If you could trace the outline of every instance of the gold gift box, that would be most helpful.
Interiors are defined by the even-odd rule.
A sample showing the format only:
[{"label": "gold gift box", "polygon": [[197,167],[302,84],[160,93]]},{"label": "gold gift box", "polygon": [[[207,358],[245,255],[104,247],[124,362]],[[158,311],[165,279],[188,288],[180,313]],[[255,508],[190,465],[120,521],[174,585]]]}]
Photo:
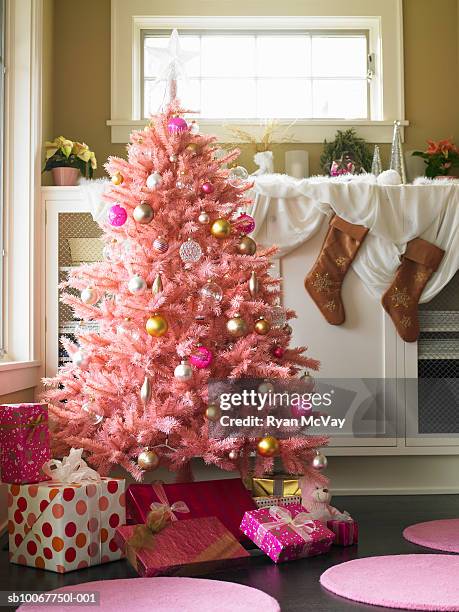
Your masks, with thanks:
[{"label": "gold gift box", "polygon": [[253,495],[257,497],[266,496],[276,496],[283,497],[293,495],[301,495],[298,478],[291,475],[278,474],[280,475],[274,475],[268,478],[253,478],[252,491]]}]

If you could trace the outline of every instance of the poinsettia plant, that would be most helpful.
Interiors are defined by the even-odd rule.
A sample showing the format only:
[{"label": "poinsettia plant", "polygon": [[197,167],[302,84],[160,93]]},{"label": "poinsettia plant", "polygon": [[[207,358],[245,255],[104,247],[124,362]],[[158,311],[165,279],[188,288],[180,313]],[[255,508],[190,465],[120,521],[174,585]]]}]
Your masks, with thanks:
[{"label": "poinsettia plant", "polygon": [[426,165],[425,172],[425,176],[432,178],[439,176],[448,176],[452,167],[459,164],[459,150],[450,138],[436,142],[431,140],[427,140],[427,147],[426,151],[414,151],[412,156],[417,156],[423,158]]},{"label": "poinsettia plant", "polygon": [[61,136],[51,142],[49,141],[45,142],[46,158],[45,166],[43,172],[51,170],[54,168],[65,167],[78,168],[84,177],[92,178],[94,171],[97,167],[97,161],[94,152],[84,143],[74,142]]}]

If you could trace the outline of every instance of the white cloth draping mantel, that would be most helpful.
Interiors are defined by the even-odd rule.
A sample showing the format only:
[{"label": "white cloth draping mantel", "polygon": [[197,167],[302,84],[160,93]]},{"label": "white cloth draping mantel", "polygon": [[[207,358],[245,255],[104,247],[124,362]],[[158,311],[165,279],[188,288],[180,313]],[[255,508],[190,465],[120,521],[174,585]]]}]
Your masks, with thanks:
[{"label": "white cloth draping mantel", "polygon": [[[351,223],[366,226],[370,230],[352,265],[355,271],[371,293],[380,298],[392,281],[408,242],[418,236],[445,250],[445,255],[439,268],[427,284],[420,301],[427,302],[437,295],[459,269],[459,183],[446,181],[434,181],[411,185],[390,185],[380,184],[374,175],[362,175],[351,178],[331,179],[324,176],[298,180],[286,175],[267,174],[254,177],[254,203],[247,210],[255,219],[257,225],[253,236],[259,242],[279,245],[279,256],[283,256],[311,238],[334,213]],[[268,236],[265,225],[269,216],[276,216],[276,224],[270,224],[270,231]]]}]

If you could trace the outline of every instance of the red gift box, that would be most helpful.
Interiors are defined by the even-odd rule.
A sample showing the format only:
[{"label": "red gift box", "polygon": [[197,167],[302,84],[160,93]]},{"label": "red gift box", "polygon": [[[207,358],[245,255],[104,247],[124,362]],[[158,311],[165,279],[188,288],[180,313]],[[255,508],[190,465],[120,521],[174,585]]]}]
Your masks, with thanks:
[{"label": "red gift box", "polygon": [[[170,504],[183,500],[189,508],[189,514],[177,515],[178,520],[216,516],[238,541],[247,541],[245,537],[240,530],[240,525],[245,512],[256,509],[256,504],[241,480],[236,478],[186,483],[164,484],[164,489]],[[129,486],[126,496],[127,524],[145,523],[151,504],[160,500],[154,489],[154,485],[142,484],[134,484]]]},{"label": "red gift box", "polygon": [[358,543],[358,524],[347,513],[327,521],[327,527],[336,534],[334,544],[341,546],[351,546]]},{"label": "red gift box", "polygon": [[151,533],[149,537],[150,541],[141,547],[134,546],[129,542],[135,535],[138,525],[129,525],[118,527],[114,538],[120,549],[124,551],[128,560],[140,576],[146,577],[172,575],[183,575],[190,576],[204,574],[246,559],[250,556],[217,518],[212,517],[194,519],[176,520],[170,523],[158,533]]}]

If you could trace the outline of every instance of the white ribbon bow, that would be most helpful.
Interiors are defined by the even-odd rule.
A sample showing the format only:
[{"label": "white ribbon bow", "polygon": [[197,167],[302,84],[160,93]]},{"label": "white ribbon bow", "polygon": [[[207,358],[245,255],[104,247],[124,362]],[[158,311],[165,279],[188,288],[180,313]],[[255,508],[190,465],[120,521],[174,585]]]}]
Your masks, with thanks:
[{"label": "white ribbon bow", "polygon": [[272,506],[269,509],[269,513],[275,520],[272,522],[264,523],[260,525],[257,531],[257,535],[261,540],[265,536],[267,532],[277,527],[288,526],[306,542],[312,540],[310,535],[315,529],[315,523],[306,512],[302,512],[293,517],[290,511],[286,507]]},{"label": "white ribbon bow", "polygon": [[53,480],[58,482],[75,483],[80,483],[86,481],[92,481],[101,482],[101,477],[94,469],[90,468],[82,457],[83,449],[76,449],[72,448],[68,456],[63,458],[62,461],[54,459],[47,461],[42,468],[44,473]]}]

